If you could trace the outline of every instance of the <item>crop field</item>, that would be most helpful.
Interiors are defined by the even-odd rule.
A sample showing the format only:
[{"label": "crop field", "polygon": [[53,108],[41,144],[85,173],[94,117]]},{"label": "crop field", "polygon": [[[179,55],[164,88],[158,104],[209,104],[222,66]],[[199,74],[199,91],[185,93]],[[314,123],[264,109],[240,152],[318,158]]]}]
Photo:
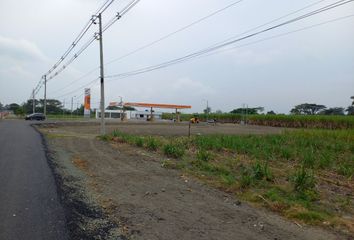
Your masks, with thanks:
[{"label": "crop field", "polygon": [[[315,115],[251,115],[243,116],[239,114],[209,114],[208,116],[205,114],[198,114],[198,116],[203,122],[207,119],[214,119],[219,122],[226,123],[239,123],[246,120],[248,124],[255,125],[269,126],[276,127],[299,128],[306,128],[329,129],[349,129],[354,128],[354,116],[337,116]],[[184,121],[187,121],[195,115],[193,114],[182,114],[180,118]],[[163,117],[165,119],[170,119],[174,118],[174,114],[164,114]]]},{"label": "crop field", "polygon": [[354,233],[354,198],[353,194],[354,184],[354,129],[338,130],[310,129],[299,129],[284,132],[280,134],[256,135],[200,135],[190,137],[154,136],[131,134],[117,130],[108,135],[101,136],[101,140],[133,145],[165,156],[161,163],[162,167],[177,169],[197,178],[212,186],[232,194],[243,200],[260,207],[264,207],[295,221],[300,226],[304,224],[318,225],[348,232]]}]

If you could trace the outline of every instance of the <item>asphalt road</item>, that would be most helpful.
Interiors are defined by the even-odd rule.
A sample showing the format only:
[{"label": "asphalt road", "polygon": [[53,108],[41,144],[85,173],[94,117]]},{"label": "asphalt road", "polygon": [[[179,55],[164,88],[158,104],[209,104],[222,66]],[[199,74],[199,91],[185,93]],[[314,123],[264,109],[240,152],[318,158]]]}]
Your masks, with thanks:
[{"label": "asphalt road", "polygon": [[0,120],[0,240],[19,240],[17,239],[36,240],[44,239],[59,240],[68,239],[68,233],[65,220],[64,210],[60,204],[53,175],[47,163],[44,148],[39,134],[27,122],[19,120]]}]

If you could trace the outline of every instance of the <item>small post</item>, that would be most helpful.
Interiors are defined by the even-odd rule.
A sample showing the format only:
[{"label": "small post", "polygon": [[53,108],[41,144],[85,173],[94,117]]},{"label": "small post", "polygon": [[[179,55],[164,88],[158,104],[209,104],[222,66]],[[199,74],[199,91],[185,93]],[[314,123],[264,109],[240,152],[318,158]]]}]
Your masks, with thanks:
[{"label": "small post", "polygon": [[189,124],[188,137],[192,136],[191,135],[191,122],[189,120]]}]

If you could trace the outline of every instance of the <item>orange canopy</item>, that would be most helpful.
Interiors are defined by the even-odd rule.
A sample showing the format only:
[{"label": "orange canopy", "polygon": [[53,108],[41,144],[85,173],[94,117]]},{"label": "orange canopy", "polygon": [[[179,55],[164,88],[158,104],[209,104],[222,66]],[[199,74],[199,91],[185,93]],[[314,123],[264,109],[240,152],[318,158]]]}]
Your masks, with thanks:
[{"label": "orange canopy", "polygon": [[191,107],[192,106],[186,105],[180,105],[166,104],[162,104],[144,103],[124,103],[124,106],[138,107],[155,108],[159,108],[176,109],[190,109]]}]

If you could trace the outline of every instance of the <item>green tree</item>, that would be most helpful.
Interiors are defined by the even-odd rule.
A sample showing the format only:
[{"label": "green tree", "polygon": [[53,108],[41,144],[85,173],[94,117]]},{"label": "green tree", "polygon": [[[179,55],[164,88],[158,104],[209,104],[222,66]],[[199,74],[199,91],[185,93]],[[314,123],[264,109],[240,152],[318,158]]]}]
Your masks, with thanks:
[{"label": "green tree", "polygon": [[346,111],[348,115],[354,115],[354,105],[350,106],[344,111]]},{"label": "green tree", "polygon": [[322,105],[315,104],[303,103],[305,104],[300,104],[296,106],[292,109],[291,109],[290,113],[292,114],[299,115],[313,115],[317,114],[323,110],[326,109],[326,106]]},{"label": "green tree", "polygon": [[20,109],[20,105],[16,103],[12,103],[8,105],[7,106],[7,110],[13,111],[15,113],[18,109],[19,107]]},{"label": "green tree", "polygon": [[206,114],[210,114],[212,110],[211,107],[208,107],[202,111]]},{"label": "green tree", "polygon": [[259,112],[263,112],[264,110],[264,108],[262,107],[256,107],[254,108],[238,108],[231,111],[230,113],[237,114],[251,114],[249,115],[259,114]]},{"label": "green tree", "polygon": [[319,114],[328,115],[344,115],[344,108],[340,107],[336,107],[332,108],[329,108],[321,111]]}]

